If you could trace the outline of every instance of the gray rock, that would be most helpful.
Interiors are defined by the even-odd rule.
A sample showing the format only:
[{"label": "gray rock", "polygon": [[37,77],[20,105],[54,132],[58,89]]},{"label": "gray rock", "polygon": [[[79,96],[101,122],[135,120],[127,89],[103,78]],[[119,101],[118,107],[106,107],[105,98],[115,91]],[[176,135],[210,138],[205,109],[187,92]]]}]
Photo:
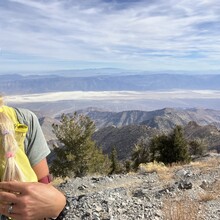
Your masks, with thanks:
[{"label": "gray rock", "polygon": [[[155,172],[150,174],[148,173],[143,175],[138,173],[121,175],[88,177],[71,179],[59,185],[59,188],[66,193],[70,206],[65,219],[68,220],[133,220],[139,219],[156,220],[164,220],[164,209],[166,199],[171,200],[185,200],[187,195],[189,208],[193,207],[194,202],[198,205],[197,215],[199,215],[198,219],[209,220],[220,220],[220,193],[218,194],[220,183],[220,171],[219,167],[210,169],[206,172],[203,168],[195,167],[187,164],[187,169],[183,166],[179,171],[175,172],[173,178],[168,180],[159,178],[159,175]],[[198,203],[201,194],[210,193],[210,191],[206,191],[211,188],[213,192],[216,192],[216,196],[212,199],[208,201],[201,201]]]}]

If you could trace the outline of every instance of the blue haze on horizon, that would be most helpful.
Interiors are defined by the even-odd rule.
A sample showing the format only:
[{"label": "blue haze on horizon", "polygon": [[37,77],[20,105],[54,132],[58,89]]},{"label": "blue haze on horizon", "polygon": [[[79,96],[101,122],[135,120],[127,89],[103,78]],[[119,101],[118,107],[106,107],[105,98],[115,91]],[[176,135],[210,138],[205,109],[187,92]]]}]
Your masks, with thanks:
[{"label": "blue haze on horizon", "polygon": [[198,71],[215,72],[220,70],[220,2],[213,0],[183,0],[179,1],[173,0],[96,0],[85,1],[71,0],[1,0],[0,5],[0,73],[11,72],[22,73],[20,72],[46,71],[76,69],[115,68],[131,70],[152,71]]}]

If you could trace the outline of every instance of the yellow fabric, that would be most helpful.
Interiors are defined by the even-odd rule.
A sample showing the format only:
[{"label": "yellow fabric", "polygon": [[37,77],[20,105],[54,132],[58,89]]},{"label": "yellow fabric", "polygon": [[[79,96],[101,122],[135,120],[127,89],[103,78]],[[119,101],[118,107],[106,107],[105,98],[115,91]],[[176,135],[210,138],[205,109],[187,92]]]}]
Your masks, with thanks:
[{"label": "yellow fabric", "polygon": [[[26,125],[22,124],[19,123],[15,110],[13,108],[6,106],[4,106],[0,108],[0,112],[4,112],[13,122],[15,127],[15,137],[19,147],[16,153],[15,158],[16,161],[18,165],[22,171],[25,177],[25,181],[28,182],[37,182],[38,180],[36,175],[34,171],[31,166],[27,156],[25,153],[24,146],[24,142],[28,128]],[[5,157],[4,152],[2,146],[0,146],[0,177],[2,177],[4,171],[5,163]]]}]

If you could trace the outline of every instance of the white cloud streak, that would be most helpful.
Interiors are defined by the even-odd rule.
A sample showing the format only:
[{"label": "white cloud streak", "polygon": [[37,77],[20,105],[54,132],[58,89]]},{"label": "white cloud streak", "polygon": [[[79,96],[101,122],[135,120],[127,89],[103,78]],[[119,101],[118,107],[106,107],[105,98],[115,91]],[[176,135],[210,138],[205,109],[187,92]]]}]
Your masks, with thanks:
[{"label": "white cloud streak", "polygon": [[[114,66],[141,69],[178,69],[182,70],[205,69],[219,69],[219,65],[216,61],[220,59],[220,17],[219,13],[220,9],[220,2],[212,0],[179,0],[181,1],[169,0],[165,1],[159,0],[151,1],[147,0],[139,1],[111,1],[96,0],[88,1],[66,0],[62,1],[56,0],[7,0],[0,4],[0,47],[2,52],[0,55],[0,65],[7,67],[6,61],[10,63],[19,58],[21,63],[26,63],[26,56],[30,56],[30,60],[34,59],[55,61],[66,61],[76,63],[96,62],[101,68],[103,63]],[[6,55],[13,54],[14,59]]]}]

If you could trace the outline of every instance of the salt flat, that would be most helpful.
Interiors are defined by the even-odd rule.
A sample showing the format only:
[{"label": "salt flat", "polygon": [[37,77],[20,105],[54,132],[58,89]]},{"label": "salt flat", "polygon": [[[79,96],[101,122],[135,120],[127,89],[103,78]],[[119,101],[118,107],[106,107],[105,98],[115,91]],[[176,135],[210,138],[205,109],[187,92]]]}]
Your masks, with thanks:
[{"label": "salt flat", "polygon": [[169,91],[145,91],[141,92],[133,91],[77,91],[41,93],[31,94],[17,95],[7,96],[5,100],[9,103],[11,102],[22,103],[27,103],[32,102],[30,103],[41,102],[51,102],[69,100],[127,100],[159,100],[182,99],[220,99],[220,90],[173,90]]}]

